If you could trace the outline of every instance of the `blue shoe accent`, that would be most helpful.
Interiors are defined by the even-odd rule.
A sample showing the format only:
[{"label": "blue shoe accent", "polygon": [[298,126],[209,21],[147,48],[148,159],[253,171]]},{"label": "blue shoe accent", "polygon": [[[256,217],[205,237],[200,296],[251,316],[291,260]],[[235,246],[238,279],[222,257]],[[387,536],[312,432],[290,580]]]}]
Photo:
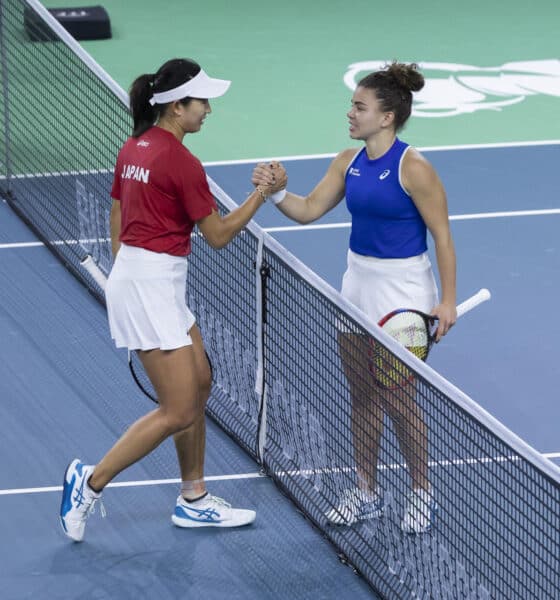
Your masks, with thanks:
[{"label": "blue shoe accent", "polygon": [[71,480],[68,484],[66,481],[66,476],[63,485],[63,496],[61,505],[60,516],[63,517],[71,510],[72,506],[72,492],[75,482],[75,476],[72,476]]},{"label": "blue shoe accent", "polygon": [[89,515],[93,510],[96,501],[100,498],[100,494],[97,494],[87,486],[87,481],[93,472],[94,468],[93,466],[83,464],[79,459],[75,459],[68,466],[65,472],[59,520],[65,534],[75,541],[82,541],[84,533],[86,521]]},{"label": "blue shoe accent", "polygon": [[215,510],[211,508],[202,509],[198,509],[192,506],[185,507],[177,505],[174,512],[177,517],[185,519],[189,519],[194,521],[211,523],[220,521],[220,514]]},{"label": "blue shoe accent", "polygon": [[255,512],[251,510],[233,508],[226,501],[208,494],[206,496],[192,503],[188,502],[181,496],[179,496],[173,513],[171,517],[172,522],[179,527],[237,527],[249,524],[253,522],[256,516]]}]

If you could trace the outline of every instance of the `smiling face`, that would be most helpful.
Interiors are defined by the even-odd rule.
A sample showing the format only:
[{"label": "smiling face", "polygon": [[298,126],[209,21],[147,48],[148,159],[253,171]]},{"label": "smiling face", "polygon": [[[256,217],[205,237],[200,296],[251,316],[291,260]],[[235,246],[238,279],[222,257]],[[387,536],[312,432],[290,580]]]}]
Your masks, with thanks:
[{"label": "smiling face", "polygon": [[347,115],[350,124],[349,131],[350,137],[353,139],[366,141],[381,132],[394,129],[394,114],[391,112],[383,111],[379,101],[374,90],[358,86],[353,95],[351,103],[351,108]]},{"label": "smiling face", "polygon": [[194,133],[200,130],[207,114],[211,113],[211,108],[208,100],[204,99],[197,99],[193,98],[186,104],[177,103],[178,114],[177,115],[179,124],[185,133]]}]

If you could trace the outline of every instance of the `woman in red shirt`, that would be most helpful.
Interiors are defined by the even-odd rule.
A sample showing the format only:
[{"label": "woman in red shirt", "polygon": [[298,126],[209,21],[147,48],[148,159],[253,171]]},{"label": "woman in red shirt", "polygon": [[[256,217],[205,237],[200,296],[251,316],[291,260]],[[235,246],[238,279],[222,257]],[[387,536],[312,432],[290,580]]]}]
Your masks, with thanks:
[{"label": "woman in red shirt", "polygon": [[129,96],[135,129],[118,154],[112,191],[111,236],[115,262],[107,283],[106,296],[111,334],[117,346],[137,351],[157,394],[159,406],[133,424],[96,466],[87,465],[76,459],[68,466],[65,476],[60,518],[65,534],[75,541],[82,541],[88,515],[103,489],[116,475],[149,453],[170,436],[174,437],[182,479],[181,491],[171,520],[179,527],[233,527],[251,523],[256,516],[253,510],[235,509],[206,491],[203,475],[205,436],[205,405],[210,392],[211,372],[199,329],[185,301],[188,259],[191,249],[191,234],[195,224],[212,248],[222,248],[236,236],[254,215],[267,196],[286,183],[258,186],[240,207],[225,216],[219,214],[201,163],[181,142],[185,135],[199,131],[211,110],[209,100],[223,95],[229,87],[229,81],[210,78],[197,63],[185,58],[167,61],[156,73],[139,76],[132,85]]}]

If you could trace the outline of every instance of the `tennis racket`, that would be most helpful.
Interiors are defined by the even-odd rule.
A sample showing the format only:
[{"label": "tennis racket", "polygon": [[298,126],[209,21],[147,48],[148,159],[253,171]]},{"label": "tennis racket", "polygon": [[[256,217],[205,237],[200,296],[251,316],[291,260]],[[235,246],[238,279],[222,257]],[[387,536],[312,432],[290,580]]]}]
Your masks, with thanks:
[{"label": "tennis racket", "polygon": [[[150,380],[144,370],[141,362],[136,352],[128,350],[128,363],[131,374],[136,384],[143,393],[153,402],[158,403],[156,392]],[[91,256],[87,255],[80,263],[82,267],[86,270],[103,291],[105,291],[107,280],[106,276],[99,268]]]},{"label": "tennis racket", "polygon": [[[378,325],[392,337],[423,361],[426,360],[435,340],[438,323],[438,318],[414,309],[396,309],[388,314],[379,321]],[[384,387],[398,387],[404,379],[412,380],[412,375],[402,362],[380,346],[372,341],[369,352],[370,364],[370,370],[375,376],[377,381]],[[459,318],[482,303],[490,299],[491,295],[488,289],[481,289],[475,294],[457,306],[457,317]]]}]

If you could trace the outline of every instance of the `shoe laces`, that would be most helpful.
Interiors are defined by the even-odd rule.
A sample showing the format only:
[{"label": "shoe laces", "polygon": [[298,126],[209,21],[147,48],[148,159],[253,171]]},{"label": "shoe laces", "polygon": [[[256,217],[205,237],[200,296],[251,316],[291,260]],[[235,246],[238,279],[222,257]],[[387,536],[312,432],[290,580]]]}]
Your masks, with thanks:
[{"label": "shoe laces", "polygon": [[214,503],[227,508],[231,508],[231,504],[227,502],[223,499],[219,497],[214,496],[210,494],[209,495],[209,500]]},{"label": "shoe laces", "polygon": [[91,503],[86,512],[86,517],[88,517],[96,512],[96,504],[99,503],[100,513],[103,519],[104,518],[105,518],[107,514],[104,505],[103,500],[100,498],[93,498]]}]

